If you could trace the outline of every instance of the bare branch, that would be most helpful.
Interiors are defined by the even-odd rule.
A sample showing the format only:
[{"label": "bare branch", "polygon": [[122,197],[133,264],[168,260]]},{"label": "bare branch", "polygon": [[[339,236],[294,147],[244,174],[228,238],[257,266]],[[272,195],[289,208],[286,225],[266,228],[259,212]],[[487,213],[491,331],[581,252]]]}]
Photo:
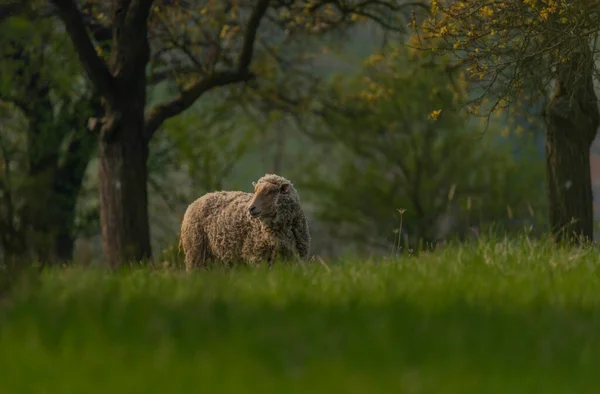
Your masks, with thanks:
[{"label": "bare branch", "polygon": [[169,79],[179,75],[188,76],[199,73],[199,70],[195,67],[188,67],[184,68],[178,67],[170,67],[159,71],[154,71],[149,74],[147,81],[148,85],[155,85]]},{"label": "bare branch", "polygon": [[187,109],[204,93],[214,88],[231,84],[248,81],[254,78],[254,74],[249,71],[249,67],[252,61],[257,32],[260,23],[268,8],[269,0],[259,0],[257,5],[253,10],[249,18],[236,71],[219,71],[197,81],[181,92],[179,96],[172,100],[158,105],[149,112],[146,121],[146,135],[147,139],[151,139],[154,134],[162,124],[166,120],[182,112]]},{"label": "bare branch", "polygon": [[207,78],[203,78],[192,84],[181,92],[179,96],[174,99],[156,106],[149,112],[146,121],[146,135],[149,140],[165,120],[177,115],[187,109],[204,93],[214,88],[227,85],[251,80],[255,76],[247,71],[245,72],[216,72]]},{"label": "bare branch", "polygon": [[239,59],[238,70],[244,70],[248,68],[251,62],[253,55],[255,41],[259,24],[266,12],[269,4],[269,0],[259,0],[259,1],[256,7],[253,11],[248,23],[241,54]]}]

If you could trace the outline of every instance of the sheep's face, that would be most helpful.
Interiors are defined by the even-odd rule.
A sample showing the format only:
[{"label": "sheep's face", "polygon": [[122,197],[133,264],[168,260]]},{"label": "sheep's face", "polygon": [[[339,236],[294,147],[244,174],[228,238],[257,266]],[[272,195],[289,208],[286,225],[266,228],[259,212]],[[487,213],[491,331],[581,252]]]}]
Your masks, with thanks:
[{"label": "sheep's face", "polygon": [[254,195],[249,204],[249,213],[252,217],[259,218],[267,218],[275,216],[277,211],[277,206],[280,196],[289,194],[291,185],[289,183],[285,183],[279,186],[269,182],[261,182],[257,183],[254,183]]}]

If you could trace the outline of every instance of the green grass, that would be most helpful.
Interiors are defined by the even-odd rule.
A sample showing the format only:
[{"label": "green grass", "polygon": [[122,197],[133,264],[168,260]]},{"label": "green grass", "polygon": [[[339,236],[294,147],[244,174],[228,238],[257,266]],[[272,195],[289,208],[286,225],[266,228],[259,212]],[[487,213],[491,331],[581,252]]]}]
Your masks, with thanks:
[{"label": "green grass", "polygon": [[206,272],[189,275],[176,271],[139,269],[118,273],[70,269],[44,272],[39,281],[17,287],[0,313],[0,393],[14,393],[418,393],[597,393],[600,361],[600,256],[598,249],[558,249],[523,239],[513,242],[489,242],[448,249],[420,257],[374,262],[345,262],[333,264]]}]

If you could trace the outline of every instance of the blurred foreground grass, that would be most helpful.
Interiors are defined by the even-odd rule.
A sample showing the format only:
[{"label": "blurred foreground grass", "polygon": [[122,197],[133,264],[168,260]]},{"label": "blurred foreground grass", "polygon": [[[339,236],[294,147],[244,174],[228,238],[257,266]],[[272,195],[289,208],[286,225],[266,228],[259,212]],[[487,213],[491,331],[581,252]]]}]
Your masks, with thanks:
[{"label": "blurred foreground grass", "polygon": [[598,392],[600,357],[600,256],[597,249],[560,249],[523,239],[512,242],[488,242],[444,249],[429,255],[392,261],[355,262],[262,269],[241,269],[188,275],[179,271],[138,269],[120,273],[68,269],[45,272],[38,282],[18,287],[0,311],[0,393],[448,393],[589,393]]}]

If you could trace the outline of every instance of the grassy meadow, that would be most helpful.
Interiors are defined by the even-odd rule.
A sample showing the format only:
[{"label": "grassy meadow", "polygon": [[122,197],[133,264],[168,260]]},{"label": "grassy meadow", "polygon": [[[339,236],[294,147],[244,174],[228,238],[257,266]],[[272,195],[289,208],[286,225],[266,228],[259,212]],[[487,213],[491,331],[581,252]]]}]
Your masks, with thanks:
[{"label": "grassy meadow", "polygon": [[72,268],[48,270],[17,285],[3,299],[0,309],[0,393],[314,393],[598,393],[600,357],[600,257],[598,248],[564,249],[523,238],[450,246],[424,255],[375,261],[344,261],[269,268],[244,268],[187,274],[178,270],[162,268],[132,268],[117,272]]}]

